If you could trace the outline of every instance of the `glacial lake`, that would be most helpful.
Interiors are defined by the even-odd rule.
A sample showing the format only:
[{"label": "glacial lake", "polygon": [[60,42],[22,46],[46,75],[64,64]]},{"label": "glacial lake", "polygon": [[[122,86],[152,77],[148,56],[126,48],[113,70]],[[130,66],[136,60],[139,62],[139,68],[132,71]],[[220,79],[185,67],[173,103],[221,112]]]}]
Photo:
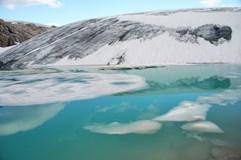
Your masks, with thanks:
[{"label": "glacial lake", "polygon": [[241,66],[224,64],[200,64],[198,65],[154,67],[133,69],[123,68],[114,69],[110,68],[88,67],[62,67],[34,68],[23,70],[0,70],[0,160],[7,160],[232,160],[241,160]]}]

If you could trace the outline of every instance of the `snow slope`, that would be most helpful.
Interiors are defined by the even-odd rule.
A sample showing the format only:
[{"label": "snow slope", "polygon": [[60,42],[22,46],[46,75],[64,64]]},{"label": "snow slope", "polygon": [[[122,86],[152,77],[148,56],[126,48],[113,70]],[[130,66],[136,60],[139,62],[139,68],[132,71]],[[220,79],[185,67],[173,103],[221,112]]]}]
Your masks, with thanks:
[{"label": "snow slope", "polygon": [[10,46],[8,47],[0,47],[0,54],[1,54],[6,51],[14,47],[15,46]]},{"label": "snow slope", "polygon": [[195,9],[164,11],[160,11],[122,15],[82,21],[63,26],[35,37],[32,39],[6,52],[0,56],[1,67],[20,67],[36,65],[52,65],[56,66],[61,65],[122,65],[126,66],[133,65],[157,65],[178,64],[201,63],[241,63],[241,43],[240,39],[241,35],[241,8],[213,8],[209,9]]}]

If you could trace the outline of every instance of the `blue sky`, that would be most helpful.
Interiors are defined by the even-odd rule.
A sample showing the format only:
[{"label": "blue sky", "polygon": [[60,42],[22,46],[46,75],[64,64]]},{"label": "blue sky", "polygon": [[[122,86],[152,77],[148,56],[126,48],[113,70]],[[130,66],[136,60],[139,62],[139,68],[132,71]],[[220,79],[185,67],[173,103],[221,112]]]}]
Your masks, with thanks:
[{"label": "blue sky", "polygon": [[241,6],[241,0],[0,0],[0,18],[12,20],[21,20],[51,25],[62,25],[81,20],[86,19],[98,17],[115,15],[127,13],[141,12],[145,11],[162,10],[168,9],[189,8],[216,7],[237,7]]}]

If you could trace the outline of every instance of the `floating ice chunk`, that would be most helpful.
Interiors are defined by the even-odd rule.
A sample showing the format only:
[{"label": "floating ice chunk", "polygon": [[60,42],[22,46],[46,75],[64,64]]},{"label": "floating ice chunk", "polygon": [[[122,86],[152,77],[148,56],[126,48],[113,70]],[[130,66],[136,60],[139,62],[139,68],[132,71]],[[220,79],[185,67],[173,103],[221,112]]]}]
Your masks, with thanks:
[{"label": "floating ice chunk", "polygon": [[63,102],[73,100],[94,98],[100,96],[114,94],[142,88],[146,85],[145,80],[141,77],[132,75],[120,74],[113,74],[91,73],[86,73],[82,72],[78,73],[63,72],[55,73],[28,73],[24,72],[17,74],[16,73],[0,72],[1,79],[0,82],[0,105],[5,106],[12,106],[27,105],[48,103],[57,102]]},{"label": "floating ice chunk", "polygon": [[149,120],[140,120],[142,121],[138,121],[130,123],[126,123],[120,124],[122,123],[114,122],[109,124],[101,125],[92,125],[86,126],[83,128],[92,132],[106,134],[128,134],[132,133],[139,134],[151,134],[156,132],[161,128],[161,124],[158,122],[153,121]]},{"label": "floating ice chunk", "polygon": [[204,132],[219,133],[224,133],[224,131],[215,124],[213,122],[207,121],[200,121],[196,122],[193,122],[187,123],[181,126],[182,129],[190,131],[200,132]]},{"label": "floating ice chunk", "polygon": [[224,105],[224,106],[227,105],[234,104],[239,101],[241,100],[241,89],[239,88],[232,90],[226,90],[222,93],[211,96],[202,96],[197,99],[198,102],[205,103],[213,104]]},{"label": "floating ice chunk", "polygon": [[206,118],[206,113],[209,109],[211,106],[207,104],[201,104],[194,102],[185,101],[181,103],[180,104],[180,105],[174,108],[167,113],[158,117],[157,117],[152,120],[161,121],[190,121],[201,120],[205,120]]},{"label": "floating ice chunk", "polygon": [[62,109],[64,109],[65,104],[63,103],[56,103],[58,104],[44,105],[33,106],[19,107],[4,107],[0,109],[1,112],[0,117],[0,136],[4,136],[14,134],[22,131],[27,131],[35,128],[41,125],[58,114]]}]

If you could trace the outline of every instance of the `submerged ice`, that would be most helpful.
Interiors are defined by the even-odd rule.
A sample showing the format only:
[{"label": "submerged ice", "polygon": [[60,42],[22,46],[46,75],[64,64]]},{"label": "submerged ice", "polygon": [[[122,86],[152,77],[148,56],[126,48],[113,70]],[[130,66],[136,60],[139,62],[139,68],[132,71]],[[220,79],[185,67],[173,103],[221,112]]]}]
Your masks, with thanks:
[{"label": "submerged ice", "polygon": [[181,102],[180,105],[174,108],[167,113],[158,117],[157,117],[152,120],[163,121],[188,121],[201,120],[205,120],[206,118],[206,113],[209,109],[211,106],[207,104],[200,104],[195,102],[183,101],[185,102]]},{"label": "submerged ice", "polygon": [[241,100],[241,87],[231,90],[226,90],[222,93],[216,94],[212,96],[202,96],[198,98],[198,101],[201,103],[208,103],[212,104],[223,105],[223,106],[235,104],[237,102]]},{"label": "submerged ice", "polygon": [[84,129],[88,130],[92,132],[106,134],[128,134],[132,133],[139,134],[151,134],[156,132],[161,128],[161,124],[157,122],[149,120],[140,120],[142,121],[138,121],[129,123],[121,123],[115,122],[108,124],[101,124],[85,126]]},{"label": "submerged ice", "polygon": [[222,129],[212,122],[208,121],[200,121],[198,122],[190,122],[185,124],[181,126],[182,129],[190,131],[201,132],[219,133],[223,133],[224,131]]},{"label": "submerged ice", "polygon": [[60,111],[64,109],[65,105],[64,103],[57,103],[55,104],[42,105],[38,105],[19,107],[5,107],[1,108],[0,117],[0,136],[4,136],[11,135],[16,133],[30,130],[35,128],[41,125],[47,121],[48,120],[56,116]]}]

